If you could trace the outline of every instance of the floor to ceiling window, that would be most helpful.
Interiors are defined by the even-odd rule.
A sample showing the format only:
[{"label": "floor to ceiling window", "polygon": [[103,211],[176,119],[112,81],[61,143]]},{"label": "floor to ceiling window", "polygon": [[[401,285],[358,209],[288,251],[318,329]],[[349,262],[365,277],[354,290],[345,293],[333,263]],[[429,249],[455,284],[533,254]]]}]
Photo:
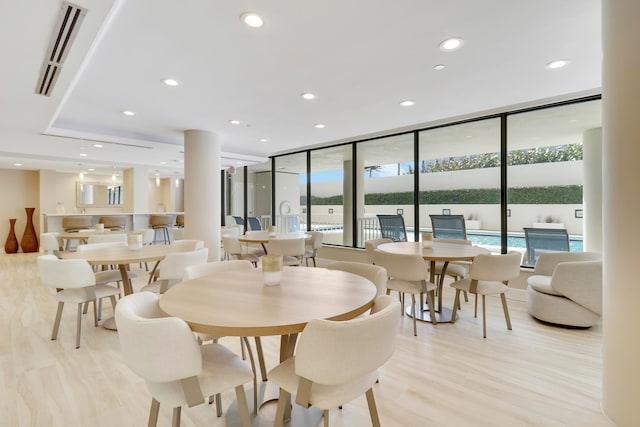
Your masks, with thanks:
[{"label": "floor to ceiling window", "polygon": [[431,129],[419,133],[420,219],[420,230],[431,230],[432,226],[430,215],[462,215],[466,228],[467,238],[475,244],[482,244],[497,252],[501,251],[500,234],[501,229],[500,214],[500,118],[489,119]]},{"label": "floor to ceiling window", "polygon": [[290,232],[306,230],[306,206],[307,168],[306,153],[296,153],[275,158],[275,166],[273,172],[275,176],[275,203],[273,207],[275,211],[275,224],[279,232]]},{"label": "floor to ceiling window", "polygon": [[271,203],[272,199],[271,162],[266,162],[258,164],[247,166],[247,213],[248,217],[256,218],[259,221],[261,229],[266,230],[271,224],[271,214],[272,210]]}]

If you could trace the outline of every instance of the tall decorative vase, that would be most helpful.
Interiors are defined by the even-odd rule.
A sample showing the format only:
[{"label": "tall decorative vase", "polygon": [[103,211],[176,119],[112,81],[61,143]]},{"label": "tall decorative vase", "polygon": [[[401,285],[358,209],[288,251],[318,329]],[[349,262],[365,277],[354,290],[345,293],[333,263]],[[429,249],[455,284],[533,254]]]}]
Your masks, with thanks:
[{"label": "tall decorative vase", "polygon": [[9,219],[10,225],[10,230],[6,240],[4,248],[6,253],[16,253],[18,250],[18,241],[15,232],[15,225],[16,219]]},{"label": "tall decorative vase", "polygon": [[33,223],[33,218],[32,218],[35,208],[25,208],[27,216],[27,222],[23,236],[20,244],[23,252],[25,253],[34,252],[38,251],[38,242]]}]

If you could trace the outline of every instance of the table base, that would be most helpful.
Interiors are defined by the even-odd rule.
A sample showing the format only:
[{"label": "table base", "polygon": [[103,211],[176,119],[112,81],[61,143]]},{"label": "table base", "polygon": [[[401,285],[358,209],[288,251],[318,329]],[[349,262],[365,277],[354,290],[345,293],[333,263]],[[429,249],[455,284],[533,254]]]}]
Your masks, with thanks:
[{"label": "table base", "polygon": [[[452,309],[442,306],[440,310],[436,311],[435,315],[437,323],[451,323]],[[416,320],[431,323],[431,318],[429,308],[426,303],[423,310],[420,309],[420,304],[416,302]],[[412,317],[412,306],[406,306],[405,313],[410,317]]]},{"label": "table base", "polygon": [[102,323],[102,327],[109,330],[117,331],[117,325],[116,327],[115,317],[109,317],[111,318],[104,319]]},{"label": "table base", "polygon": [[[245,394],[250,413],[252,427],[272,427],[274,423],[279,393],[279,388],[272,384],[266,382],[258,383],[258,401],[259,409],[257,415],[253,411],[253,388],[245,388]],[[317,408],[305,408],[293,402],[292,413],[292,417],[290,421],[285,423],[285,426],[296,427],[314,427],[318,425],[322,419],[323,411]],[[226,421],[228,427],[241,427],[242,425],[238,409],[237,401],[234,401],[227,410]],[[292,396],[292,400],[295,400],[295,396]]]}]

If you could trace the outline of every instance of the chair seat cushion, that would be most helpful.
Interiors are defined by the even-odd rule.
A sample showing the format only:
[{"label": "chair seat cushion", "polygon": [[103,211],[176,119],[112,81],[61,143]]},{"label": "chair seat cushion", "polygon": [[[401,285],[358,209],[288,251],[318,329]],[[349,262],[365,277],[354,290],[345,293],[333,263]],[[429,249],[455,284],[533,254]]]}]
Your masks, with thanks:
[{"label": "chair seat cushion", "polygon": [[[105,284],[115,282],[122,281],[122,276],[119,270],[106,270],[100,271],[95,273],[96,280],[96,284]],[[137,277],[137,274],[134,272],[129,272],[128,275],[129,279],[133,279]]]},{"label": "chair seat cushion", "polygon": [[551,281],[552,277],[544,275],[533,275],[528,278],[527,282],[530,287],[539,292],[550,295],[559,296],[564,296],[551,287]]},{"label": "chair seat cushion", "polygon": [[[361,396],[374,385],[378,377],[377,371],[374,371],[350,383],[337,385],[325,385],[314,383],[311,388],[310,403],[314,406],[321,409],[331,409],[339,406]],[[269,380],[293,395],[297,394],[299,377],[295,373],[295,357],[289,359],[277,366],[268,373]]]},{"label": "chair seat cushion", "polygon": [[283,256],[283,265],[286,266],[299,266],[301,263],[300,259],[296,258],[298,257],[288,256]]},{"label": "chair seat cushion", "polygon": [[430,282],[426,282],[426,288],[420,282],[408,281],[405,280],[392,278],[387,281],[387,289],[400,292],[412,294],[418,294],[422,292],[428,292],[436,289],[436,285]]},{"label": "chair seat cushion", "polygon": [[[478,281],[476,293],[482,295],[492,295],[504,293],[508,290],[507,286],[501,282],[493,281]],[[471,284],[471,278],[465,278],[455,282],[450,285],[453,288],[465,291],[469,291]]]},{"label": "chair seat cushion", "polygon": [[[449,263],[446,270],[446,274],[450,276],[460,277],[461,278],[465,276],[469,273],[469,267],[463,264]],[[441,274],[442,270],[444,266],[444,262],[436,262],[435,274]]]},{"label": "chair seat cushion", "polygon": [[[203,365],[203,369],[198,379],[204,400],[215,394],[234,388],[239,385],[253,381],[253,373],[249,365],[243,361],[240,357],[222,345],[214,343],[201,346]],[[162,404],[172,407],[182,406],[187,403],[180,380],[165,383],[147,382],[148,388],[153,397]]]},{"label": "chair seat cushion", "polygon": [[[64,303],[81,303],[92,300],[88,295],[87,288],[72,288],[70,289],[65,289],[55,294],[57,300]],[[94,288],[96,299],[118,295],[122,292],[119,288],[113,286],[103,285],[95,285]]]}]

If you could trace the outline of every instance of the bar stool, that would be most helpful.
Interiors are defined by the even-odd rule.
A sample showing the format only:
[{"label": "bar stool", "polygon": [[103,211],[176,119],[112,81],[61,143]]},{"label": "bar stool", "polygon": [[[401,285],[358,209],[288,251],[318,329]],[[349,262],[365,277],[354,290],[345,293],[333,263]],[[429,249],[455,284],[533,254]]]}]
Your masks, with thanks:
[{"label": "bar stool", "polygon": [[150,223],[150,227],[155,230],[154,239],[154,243],[158,241],[157,236],[158,230],[162,230],[163,236],[162,235],[164,244],[170,244],[171,242],[169,230],[173,223],[171,215],[150,215],[149,221]]}]

